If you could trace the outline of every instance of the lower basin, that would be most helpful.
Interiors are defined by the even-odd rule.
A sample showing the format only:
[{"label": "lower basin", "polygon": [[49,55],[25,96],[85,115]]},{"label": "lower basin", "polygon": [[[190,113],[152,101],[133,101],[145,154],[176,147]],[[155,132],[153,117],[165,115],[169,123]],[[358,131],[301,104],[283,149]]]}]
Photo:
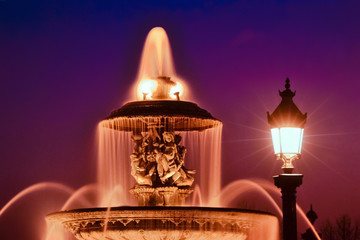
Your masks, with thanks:
[{"label": "lower basin", "polygon": [[110,240],[131,239],[156,240],[213,239],[221,240],[230,239],[238,240],[253,239],[259,240],[262,239],[278,239],[278,221],[276,217],[268,213],[258,211],[228,208],[188,207],[129,207],[114,207],[110,209],[104,208],[77,209],[49,214],[46,219],[49,224],[61,225],[67,230],[71,231],[77,239],[95,240],[106,239]]}]

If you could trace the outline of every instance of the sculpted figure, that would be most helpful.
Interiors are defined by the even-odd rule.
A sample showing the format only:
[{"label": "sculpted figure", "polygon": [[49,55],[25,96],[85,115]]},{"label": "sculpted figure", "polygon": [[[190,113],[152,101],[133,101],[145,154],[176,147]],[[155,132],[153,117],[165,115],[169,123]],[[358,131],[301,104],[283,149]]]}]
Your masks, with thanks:
[{"label": "sculpted figure", "polygon": [[169,132],[164,132],[163,135],[164,148],[163,152],[166,159],[168,163],[168,169],[167,173],[162,176],[161,180],[164,184],[170,178],[175,185],[180,186],[191,186],[194,180],[194,179],[190,174],[195,173],[188,170],[183,166],[184,162],[184,158],[186,153],[186,148],[183,146],[179,146],[181,139],[180,135]]},{"label": "sculpted figure", "polygon": [[175,135],[175,144],[177,145],[177,149],[178,155],[177,162],[178,166],[180,166],[178,171],[180,175],[178,179],[175,182],[177,186],[190,186],[193,184],[194,180],[194,179],[191,175],[195,174],[195,170],[189,170],[185,168],[184,163],[185,155],[187,150],[186,149],[184,146],[180,146],[179,144],[181,140],[182,139],[180,135]]},{"label": "sculpted figure", "polygon": [[175,161],[175,158],[177,154],[177,147],[174,141],[174,134],[170,132],[165,132],[162,134],[163,136],[162,152],[161,163],[165,171],[164,172],[160,178],[163,184],[169,178],[174,176],[178,170],[178,168]]},{"label": "sculpted figure", "polygon": [[152,186],[156,185],[175,186],[191,186],[194,180],[195,179],[190,175],[196,172],[186,169],[183,164],[186,152],[186,148],[184,146],[180,146],[181,136],[172,132],[163,132],[160,136],[155,128],[150,128],[144,137],[143,137],[141,133],[133,134],[132,138],[135,143],[134,150],[130,157],[131,161],[131,173],[138,185]]},{"label": "sculpted figure", "polygon": [[152,184],[151,175],[147,174],[146,171],[147,164],[146,163],[144,148],[143,143],[143,138],[141,134],[135,134],[131,137],[135,141],[134,152],[130,155],[131,163],[131,174],[139,185],[145,185],[152,186]]}]

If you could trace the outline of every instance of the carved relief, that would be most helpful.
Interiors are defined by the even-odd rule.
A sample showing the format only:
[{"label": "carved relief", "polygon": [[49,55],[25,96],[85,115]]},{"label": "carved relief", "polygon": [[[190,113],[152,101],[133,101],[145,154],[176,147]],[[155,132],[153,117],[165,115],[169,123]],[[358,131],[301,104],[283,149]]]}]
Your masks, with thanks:
[{"label": "carved relief", "polygon": [[138,185],[143,186],[159,187],[168,186],[175,186],[188,187],[192,185],[194,180],[195,179],[191,176],[196,172],[191,170],[186,169],[184,165],[184,160],[186,152],[186,148],[180,145],[181,137],[180,135],[173,132],[168,132],[164,131],[161,136],[155,128],[150,128],[144,137],[141,133],[133,134],[132,138],[135,144],[133,152],[130,157],[131,161],[131,173]]}]

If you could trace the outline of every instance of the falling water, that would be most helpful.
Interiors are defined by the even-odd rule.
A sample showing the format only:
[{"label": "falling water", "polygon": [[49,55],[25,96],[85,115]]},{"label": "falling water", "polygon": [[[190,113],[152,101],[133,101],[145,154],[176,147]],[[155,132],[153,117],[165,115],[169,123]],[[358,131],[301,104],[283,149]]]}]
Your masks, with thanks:
[{"label": "falling water", "polygon": [[74,190],[65,185],[59,183],[49,182],[44,182],[36,184],[35,184],[28,187],[23,190],[16,195],[8,202],[5,205],[0,211],[0,217],[4,214],[6,210],[7,210],[16,202],[23,198],[29,194],[39,191],[54,189],[62,191],[69,195],[73,194]]},{"label": "falling water", "polygon": [[218,122],[213,128],[200,132],[186,132],[182,134],[183,138],[183,144],[188,147],[187,160],[187,166],[192,169],[196,169],[195,182],[199,186],[201,198],[201,202],[203,206],[216,206],[220,204],[216,201],[211,204],[210,200],[213,199],[220,194],[221,188],[221,150],[222,128],[221,122]]},{"label": "falling water", "polygon": [[[58,183],[54,182],[40,182],[42,183],[37,183],[30,186],[24,189],[17,194],[1,208],[0,213],[0,218],[7,213],[7,211],[11,210],[11,207],[20,201],[24,200],[30,195],[34,195],[37,193],[42,192],[49,193],[49,191],[53,191],[60,192],[66,196],[71,196],[76,192],[71,188],[63,184]],[[55,229],[58,229],[57,234],[58,238],[52,238],[48,239],[47,237],[44,239],[53,240],[64,240],[64,236],[63,231],[58,230],[63,228],[59,226]],[[77,196],[77,201],[84,205],[88,203],[87,199],[81,196]],[[47,232],[48,234],[50,229],[53,229],[52,232],[55,232],[54,226],[47,226]],[[21,218],[19,219],[26,219],[27,223],[30,223],[29,219],[34,220],[34,215],[33,218],[25,217],[27,218]],[[37,222],[36,226],[39,227],[39,222]],[[39,212],[43,211],[39,209]]]},{"label": "falling water", "polygon": [[279,216],[282,216],[282,212],[278,205],[277,204],[271,196],[265,189],[255,182],[250,180],[245,179],[241,179],[232,182],[225,187],[216,198],[212,200],[220,203],[222,207],[228,207],[233,200],[246,193],[250,191],[254,191],[254,190],[262,194],[263,198],[268,201],[271,205],[271,206],[275,208],[276,211]]},{"label": "falling water", "polygon": [[136,183],[130,174],[131,168],[130,156],[133,146],[131,136],[131,132],[117,131],[115,127],[117,124],[121,124],[121,122],[128,122],[124,119],[122,120],[109,120],[100,122],[98,126],[98,177],[99,193],[98,197],[99,205],[102,206],[107,207],[110,202],[114,205],[133,205],[134,201],[128,193],[128,191],[118,191],[118,194],[114,194],[112,190],[121,185],[123,189],[130,189]]},{"label": "falling water", "polygon": [[191,205],[194,206],[201,206],[203,205],[201,196],[201,192],[200,188],[198,184],[196,184],[194,188],[193,196],[192,197],[192,201]]},{"label": "falling water", "polygon": [[[150,121],[150,118],[122,118],[111,119],[100,122],[98,126],[99,146],[98,173],[98,183],[100,187],[99,197],[100,205],[106,207],[112,197],[112,206],[121,205],[136,205],[134,197],[130,195],[129,191],[135,184],[134,178],[130,175],[131,169],[131,163],[130,156],[133,150],[134,144],[129,131],[121,131],[118,129],[139,129],[139,123],[142,134],[146,132],[147,126],[145,123]],[[180,122],[184,125],[180,128],[187,129],[194,125],[200,126],[202,124],[209,125],[209,121],[214,122],[214,127],[203,131],[181,132],[177,132],[182,138],[181,144],[187,147],[187,151],[184,164],[187,168],[196,170],[195,179],[195,183],[199,186],[202,202],[207,205],[208,201],[216,196],[220,193],[221,183],[221,136],[222,124],[218,121],[198,119],[196,118],[183,118],[179,120],[179,117],[161,117],[161,119],[171,125]],[[114,195],[113,190],[117,186],[122,186],[124,191]],[[155,117],[151,117],[151,121],[154,121]]]},{"label": "falling water", "polygon": [[[67,210],[71,204],[77,201],[82,200],[83,207],[84,206],[91,207],[95,205],[95,203],[91,203],[83,196],[88,193],[93,193],[98,191],[97,185],[95,184],[88,184],[78,189],[74,192],[72,194],[63,205],[61,209],[59,210],[62,211]],[[65,232],[63,227],[61,224],[47,223],[46,236],[44,240],[58,240],[73,239],[73,237],[68,234],[63,233]]]}]

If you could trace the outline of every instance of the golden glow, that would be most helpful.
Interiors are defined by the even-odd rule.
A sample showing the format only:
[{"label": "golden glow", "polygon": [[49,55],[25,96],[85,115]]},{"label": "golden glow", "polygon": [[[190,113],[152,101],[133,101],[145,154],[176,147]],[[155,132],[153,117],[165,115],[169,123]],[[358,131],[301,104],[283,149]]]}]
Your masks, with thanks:
[{"label": "golden glow", "polygon": [[271,131],[272,138],[273,142],[274,152],[277,156],[282,154],[287,158],[291,158],[298,154],[302,153],[301,152],[302,141],[304,129],[300,128],[285,127],[281,128],[272,128]]},{"label": "golden glow", "polygon": [[179,97],[181,96],[183,92],[183,88],[182,84],[181,84],[178,82],[176,82],[176,85],[170,89],[170,93],[169,94],[172,99],[177,99],[177,98],[176,94],[177,96],[177,92]]},{"label": "golden glow", "polygon": [[146,38],[142,53],[136,81],[133,85],[133,89],[130,96],[139,100],[191,100],[187,97],[191,96],[190,92],[186,84],[177,74],[175,70],[169,39],[164,29],[160,27],[156,27],[151,30]]},{"label": "golden glow", "polygon": [[138,86],[138,91],[137,96],[138,94],[138,99],[145,100],[145,99],[147,100],[151,99],[152,94],[155,92],[158,84],[157,81],[149,79],[145,79],[147,80],[142,80]]},{"label": "golden glow", "polygon": [[180,97],[183,95],[184,89],[183,85],[179,81],[175,80],[175,81],[171,80],[170,85],[167,79],[165,82],[163,79],[144,79],[138,84],[137,89],[137,94],[138,100],[148,100],[165,99],[169,99],[180,100]]}]

